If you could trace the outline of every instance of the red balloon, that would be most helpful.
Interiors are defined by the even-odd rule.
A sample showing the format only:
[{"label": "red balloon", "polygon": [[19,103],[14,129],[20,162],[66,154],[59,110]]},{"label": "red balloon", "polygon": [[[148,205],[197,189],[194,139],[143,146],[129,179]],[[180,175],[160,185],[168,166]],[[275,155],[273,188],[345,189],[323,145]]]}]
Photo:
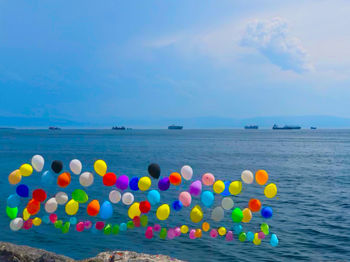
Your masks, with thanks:
[{"label": "red balloon", "polygon": [[69,172],[65,172],[61,174],[60,174],[57,179],[57,184],[61,187],[66,187],[70,184],[71,180],[71,176]]},{"label": "red balloon", "polygon": [[32,196],[33,199],[39,202],[41,202],[45,201],[46,197],[47,197],[46,192],[42,189],[37,189],[33,191]]},{"label": "red balloon", "polygon": [[111,186],[115,185],[117,180],[117,176],[114,173],[110,172],[108,173],[106,173],[103,177],[103,184],[106,186]]},{"label": "red balloon", "polygon": [[147,201],[144,201],[140,202],[139,208],[142,213],[148,213],[150,211],[151,207],[150,203],[148,202],[150,201],[145,200]]},{"label": "red balloon", "polygon": [[135,227],[140,227],[140,217],[139,216],[135,216],[133,219],[133,224],[134,222]]},{"label": "red balloon", "polygon": [[40,202],[36,200],[32,199],[28,202],[26,209],[27,208],[28,213],[32,215],[33,215],[37,214],[40,210]]}]

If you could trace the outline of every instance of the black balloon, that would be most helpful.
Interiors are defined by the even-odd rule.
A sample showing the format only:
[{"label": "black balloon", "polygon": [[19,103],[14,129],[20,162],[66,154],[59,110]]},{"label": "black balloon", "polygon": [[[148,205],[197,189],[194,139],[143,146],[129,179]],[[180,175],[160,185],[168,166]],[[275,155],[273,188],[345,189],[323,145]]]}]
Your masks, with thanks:
[{"label": "black balloon", "polygon": [[161,170],[159,165],[155,163],[153,163],[148,166],[148,171],[151,176],[156,179],[158,179],[160,176]]},{"label": "black balloon", "polygon": [[56,173],[60,173],[61,172],[63,168],[63,164],[62,162],[58,160],[54,160],[51,165],[52,170]]}]

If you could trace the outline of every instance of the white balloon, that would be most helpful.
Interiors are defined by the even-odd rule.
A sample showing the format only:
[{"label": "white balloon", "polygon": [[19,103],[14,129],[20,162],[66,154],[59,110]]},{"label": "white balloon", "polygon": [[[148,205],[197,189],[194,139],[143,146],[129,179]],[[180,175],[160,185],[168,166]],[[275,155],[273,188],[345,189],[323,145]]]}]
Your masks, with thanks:
[{"label": "white balloon", "polygon": [[79,178],[79,181],[82,186],[87,187],[91,185],[92,183],[93,185],[94,179],[93,174],[89,172],[85,172],[81,174]]},{"label": "white balloon", "polygon": [[44,166],[44,162],[45,162],[43,157],[40,155],[34,155],[32,158],[31,163],[33,167],[37,172],[41,172]]},{"label": "white balloon", "polygon": [[77,159],[73,159],[72,161],[71,159],[69,166],[71,170],[74,174],[78,175],[80,174],[82,169],[82,165],[81,161]]},{"label": "white balloon", "polygon": [[11,219],[10,225],[10,229],[14,231],[17,231],[22,228],[23,224],[23,219],[18,217],[16,219],[15,217],[12,221]]},{"label": "white balloon", "polygon": [[64,192],[58,192],[55,196],[55,198],[58,204],[63,205],[68,201],[68,195]]},{"label": "white balloon", "polygon": [[186,165],[182,167],[181,170],[181,174],[185,180],[190,180],[192,178],[193,172],[192,168],[190,166]]},{"label": "white balloon", "polygon": [[45,204],[45,211],[48,213],[52,213],[56,211],[57,210],[57,206],[58,204],[56,198],[50,198]]},{"label": "white balloon", "polygon": [[248,184],[252,184],[254,180],[254,176],[252,172],[248,170],[244,170],[241,175],[241,178],[244,183]]},{"label": "white balloon", "polygon": [[112,190],[109,194],[109,199],[112,203],[116,204],[117,203],[121,200],[121,194],[120,192],[116,190]]},{"label": "white balloon", "polygon": [[224,209],[221,207],[217,207],[213,209],[211,215],[212,220],[213,220],[217,222],[221,221],[224,217]]},{"label": "white balloon", "polygon": [[234,201],[229,197],[226,197],[222,199],[221,203],[222,207],[226,210],[228,210],[232,209],[234,205]]},{"label": "white balloon", "polygon": [[134,201],[134,195],[132,193],[128,192],[127,192],[123,194],[122,198],[122,202],[126,205],[131,205]]}]

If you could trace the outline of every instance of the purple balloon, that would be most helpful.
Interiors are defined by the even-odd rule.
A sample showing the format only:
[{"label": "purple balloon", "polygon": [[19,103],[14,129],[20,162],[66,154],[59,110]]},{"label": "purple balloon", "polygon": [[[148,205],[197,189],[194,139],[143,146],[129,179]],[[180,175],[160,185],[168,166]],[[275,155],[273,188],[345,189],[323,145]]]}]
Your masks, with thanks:
[{"label": "purple balloon", "polygon": [[174,229],[170,228],[167,233],[167,235],[168,239],[172,239],[175,238],[176,235],[174,234],[176,234]]},{"label": "purple balloon", "polygon": [[233,239],[233,232],[232,231],[228,231],[225,238],[226,238],[226,241],[232,241]]},{"label": "purple balloon", "polygon": [[160,181],[159,179],[158,186],[158,187],[161,191],[165,191],[169,189],[170,185],[170,181],[168,177],[166,177],[162,178]]},{"label": "purple balloon", "polygon": [[128,176],[124,175],[121,175],[121,176],[117,178],[116,187],[120,189],[120,190],[124,190],[128,188],[129,180]]},{"label": "purple balloon", "polygon": [[197,180],[193,182],[190,186],[190,187],[189,191],[191,195],[198,196],[201,194],[202,188],[202,184],[200,180]]}]

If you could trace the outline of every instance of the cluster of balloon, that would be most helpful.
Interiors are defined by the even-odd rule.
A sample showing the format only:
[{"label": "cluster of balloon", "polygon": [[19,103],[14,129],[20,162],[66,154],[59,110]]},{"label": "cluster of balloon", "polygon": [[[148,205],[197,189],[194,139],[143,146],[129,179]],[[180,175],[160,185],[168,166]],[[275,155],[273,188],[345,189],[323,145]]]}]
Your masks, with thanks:
[{"label": "cluster of balloon", "polygon": [[[15,186],[15,192],[7,198],[6,213],[10,220],[10,227],[14,232],[22,229],[26,230],[42,224],[52,224],[63,233],[67,233],[73,228],[79,232],[90,230],[95,233],[100,231],[107,235],[111,234],[115,235],[130,230],[141,227],[145,228],[145,238],[151,239],[158,235],[160,239],[173,239],[182,235],[187,235],[191,239],[201,238],[203,234],[208,234],[212,238],[223,238],[227,241],[232,241],[236,238],[240,242],[252,242],[256,245],[260,245],[263,240],[269,237],[271,246],[277,246],[279,241],[275,233],[270,234],[271,227],[267,222],[273,217],[273,210],[271,206],[266,205],[266,201],[276,197],[277,193],[277,186],[273,183],[268,184],[269,176],[265,170],[259,170],[254,173],[248,170],[241,172],[240,180],[226,181],[218,179],[211,173],[204,173],[200,179],[195,179],[191,182],[194,173],[192,168],[188,165],[183,166],[179,172],[173,172],[166,176],[161,176],[161,167],[154,162],[147,167],[149,176],[131,177],[123,174],[119,175],[109,170],[105,161],[100,159],[95,161],[93,167],[95,172],[83,171],[83,166],[80,160],[76,159],[71,160],[69,164],[69,170],[65,170],[64,162],[57,160],[52,161],[49,170],[44,170],[46,160],[40,155],[34,155],[30,163],[25,163],[9,174],[8,180],[11,185]],[[238,196],[244,192],[245,185],[250,185],[256,182],[258,187],[264,186],[263,192],[266,199],[258,198],[251,198],[242,208],[236,205]],[[189,207],[189,225],[183,224],[168,228],[160,224],[167,222],[172,213],[176,214]],[[107,199],[90,199],[87,191],[95,180],[110,190]],[[114,207],[118,202],[128,207],[127,215],[130,220],[114,225],[108,222],[113,217]],[[253,221],[253,214],[263,220],[256,232],[244,231],[242,226]],[[31,190],[26,181],[27,177],[31,176],[34,172],[41,174],[42,187],[36,185]],[[177,187],[179,191],[177,199],[173,199],[170,203],[166,203],[161,195],[172,187]],[[74,188],[67,193],[62,190],[68,187],[72,187],[74,175],[78,176],[80,188]],[[54,193],[43,190],[46,186],[55,183],[61,191]],[[229,220],[224,217],[228,217],[232,224],[213,227],[207,220],[211,220],[215,223]],[[136,201],[133,191],[140,191],[146,194],[144,198]],[[60,206],[64,206],[65,215],[59,218],[56,212]],[[148,217],[150,212],[154,212],[157,220],[152,224]],[[152,178],[159,181],[152,188]],[[76,215],[87,214],[80,219]],[[221,198],[217,202],[214,198]],[[94,173],[98,175],[96,179]]]}]

